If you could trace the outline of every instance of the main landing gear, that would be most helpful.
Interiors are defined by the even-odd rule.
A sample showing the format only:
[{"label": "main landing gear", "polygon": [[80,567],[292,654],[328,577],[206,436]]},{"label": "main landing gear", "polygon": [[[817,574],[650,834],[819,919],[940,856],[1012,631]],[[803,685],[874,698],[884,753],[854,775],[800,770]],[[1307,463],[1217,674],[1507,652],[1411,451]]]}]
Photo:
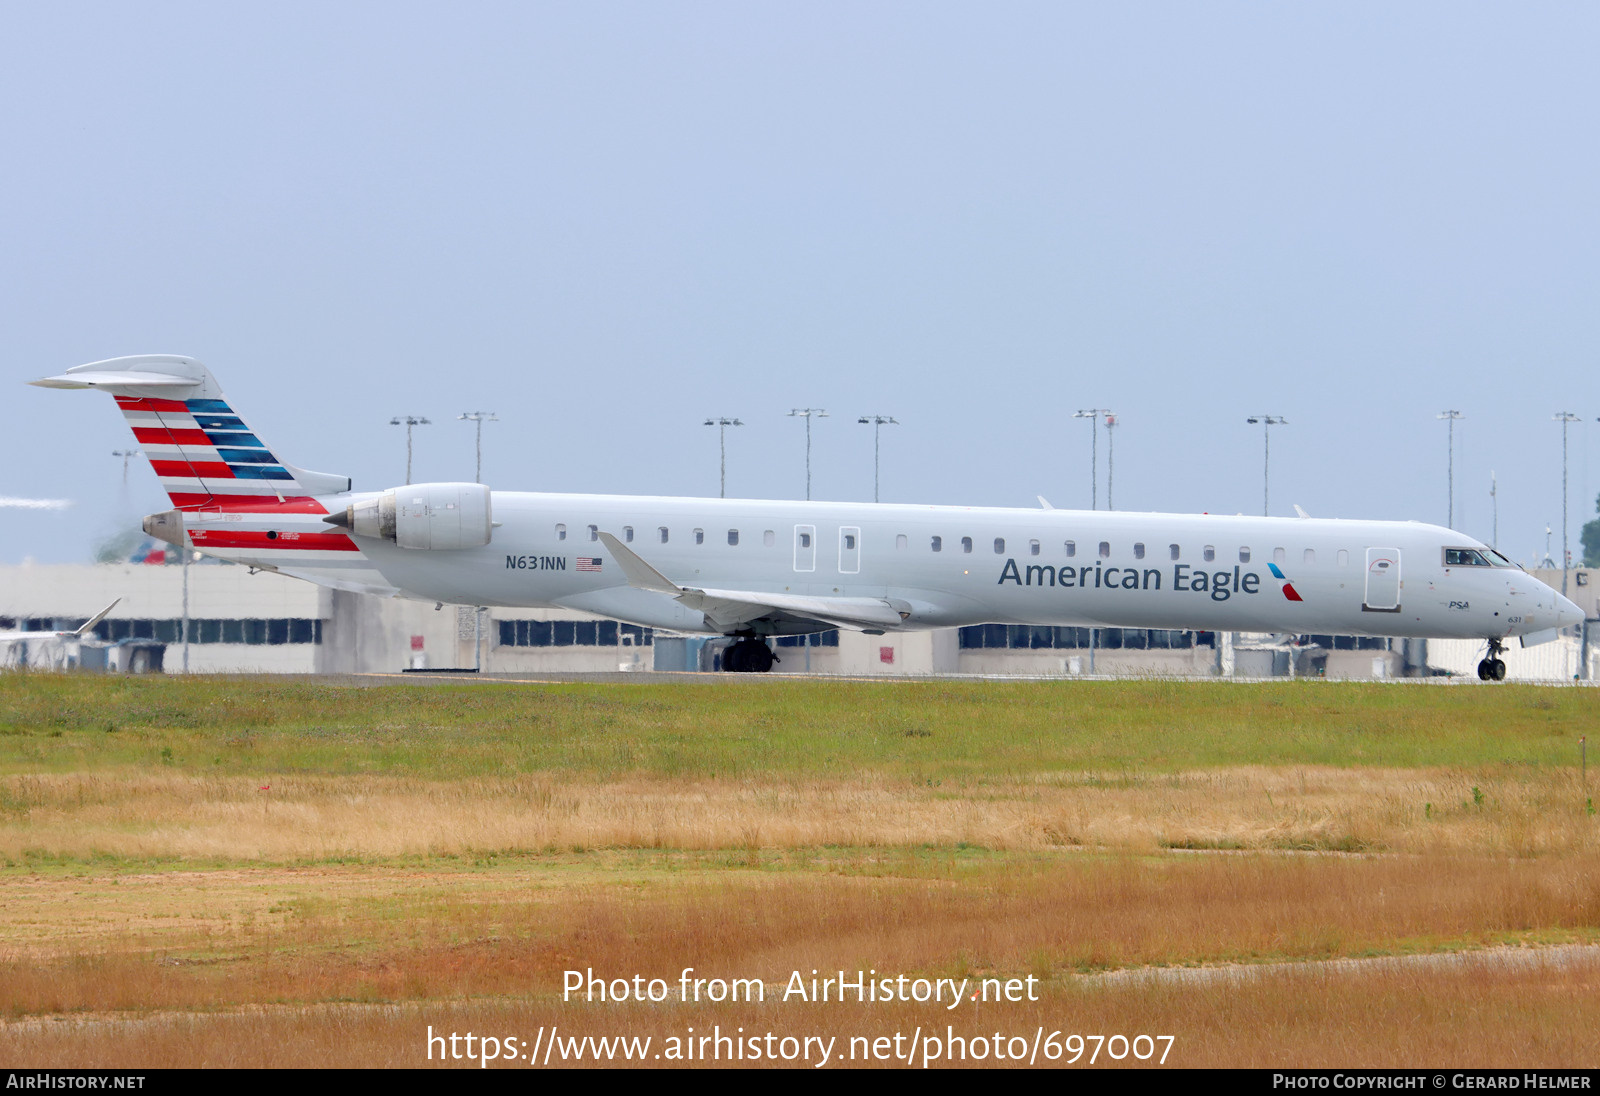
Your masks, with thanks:
[{"label": "main landing gear", "polygon": [[766,643],[754,638],[746,637],[733,644],[724,651],[722,658],[723,671],[741,673],[764,673],[770,671],[776,658]]},{"label": "main landing gear", "polygon": [[1488,641],[1488,655],[1478,664],[1478,677],[1484,681],[1501,681],[1506,677],[1507,669],[1505,662],[1497,656],[1504,650],[1504,646],[1499,639],[1491,638]]}]

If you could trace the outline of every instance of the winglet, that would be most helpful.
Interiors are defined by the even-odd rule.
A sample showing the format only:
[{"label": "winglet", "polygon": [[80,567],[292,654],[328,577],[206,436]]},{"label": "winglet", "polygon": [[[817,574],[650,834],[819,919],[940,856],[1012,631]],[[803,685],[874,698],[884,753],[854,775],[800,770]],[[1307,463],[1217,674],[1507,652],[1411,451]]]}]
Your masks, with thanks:
[{"label": "winglet", "polygon": [[1042,509],[1047,510],[1053,510],[1055,509],[1051,503],[1042,495],[1037,495],[1036,497]]},{"label": "winglet", "polygon": [[118,597],[79,628],[73,631],[58,633],[61,637],[75,637],[81,639],[94,629],[115,607],[122,599]]},{"label": "winglet", "polygon": [[653,592],[668,594],[675,597],[684,594],[685,590],[668,579],[631,550],[627,548],[613,535],[607,532],[599,532],[598,536],[616,560],[633,587]]},{"label": "winglet", "polygon": [[1296,503],[1293,507],[1299,517],[1303,519],[1309,518],[1310,516],[1306,511],[1297,504]]}]

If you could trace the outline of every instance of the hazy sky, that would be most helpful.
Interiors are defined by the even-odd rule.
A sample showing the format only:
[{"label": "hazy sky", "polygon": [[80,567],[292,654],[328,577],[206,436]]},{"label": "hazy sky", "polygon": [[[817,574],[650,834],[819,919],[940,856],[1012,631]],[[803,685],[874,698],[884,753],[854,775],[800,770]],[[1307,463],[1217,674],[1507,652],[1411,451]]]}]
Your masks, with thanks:
[{"label": "hazy sky", "polygon": [[1519,561],[1542,554],[1547,521],[1561,538],[1561,409],[1587,419],[1571,431],[1571,546],[1600,486],[1600,384],[1594,367],[1600,299],[1599,8],[1591,4],[1331,3],[267,4],[0,3],[0,497],[73,499],[67,511],[0,507],[0,562],[88,560],[96,540],[166,504],[151,471],[110,456],[133,440],[107,396],[27,388],[22,382],[92,360],[133,353],[186,353],[205,362],[264,439],[288,460],[382,489],[404,479],[403,413],[434,419],[416,432],[416,479],[471,479],[473,432],[456,414],[485,408],[485,481],[506,489],[716,495],[717,437],[706,416],[741,416],[729,439],[729,495],[803,497],[804,430],[790,407],[827,407],[812,437],[815,498],[871,499],[873,434],[856,417],[882,412],[885,501],[1088,507],[1090,435],[1080,407],[1117,411],[1115,502],[1119,509],[1260,512],[1263,411],[1289,419],[1271,438],[1274,513],[1446,520],[1446,408],[1457,408],[1456,526],[1488,538],[1490,469],[1498,472],[1500,544]]}]

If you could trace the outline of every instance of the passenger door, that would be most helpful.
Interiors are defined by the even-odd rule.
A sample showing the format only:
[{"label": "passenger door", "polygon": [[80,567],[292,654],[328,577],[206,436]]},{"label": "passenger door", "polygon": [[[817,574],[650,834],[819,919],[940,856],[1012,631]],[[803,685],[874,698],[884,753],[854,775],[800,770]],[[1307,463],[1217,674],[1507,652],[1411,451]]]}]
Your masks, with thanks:
[{"label": "passenger door", "polygon": [[1399,548],[1375,548],[1369,547],[1367,551],[1367,563],[1363,611],[1399,613],[1400,609],[1401,575],[1401,557]]}]

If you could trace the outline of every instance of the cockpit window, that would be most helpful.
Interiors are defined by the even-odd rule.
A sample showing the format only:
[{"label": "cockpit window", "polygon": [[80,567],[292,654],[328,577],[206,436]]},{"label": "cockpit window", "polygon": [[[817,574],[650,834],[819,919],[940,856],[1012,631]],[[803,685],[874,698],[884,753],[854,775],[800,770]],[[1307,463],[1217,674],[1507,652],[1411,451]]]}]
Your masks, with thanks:
[{"label": "cockpit window", "polygon": [[1497,551],[1490,549],[1489,554],[1491,566],[1506,568],[1519,569],[1519,566]]},{"label": "cockpit window", "polygon": [[1445,548],[1444,553],[1444,565],[1449,566],[1476,566],[1487,567],[1491,565],[1488,559],[1478,550],[1465,548]]}]

